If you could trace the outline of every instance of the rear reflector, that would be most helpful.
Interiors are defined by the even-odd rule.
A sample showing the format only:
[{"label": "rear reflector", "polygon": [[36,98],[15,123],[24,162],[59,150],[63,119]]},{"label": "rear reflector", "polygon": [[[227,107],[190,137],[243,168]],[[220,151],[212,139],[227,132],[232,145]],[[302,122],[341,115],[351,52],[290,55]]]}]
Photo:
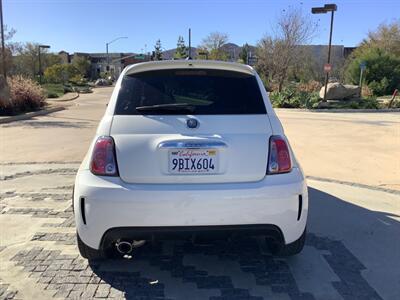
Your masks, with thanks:
[{"label": "rear reflector", "polygon": [[298,214],[297,221],[299,221],[301,217],[302,209],[303,200],[302,195],[299,195],[298,198]]},{"label": "rear reflector", "polygon": [[80,197],[80,204],[81,214],[82,220],[84,225],[86,225],[86,221],[85,206],[85,199],[84,197]]},{"label": "rear reflector", "polygon": [[289,150],[285,139],[280,136],[271,136],[270,141],[269,153],[269,157],[267,171],[268,174],[273,174],[286,173],[291,171],[292,167]]},{"label": "rear reflector", "polygon": [[95,143],[93,151],[90,165],[90,169],[92,173],[96,175],[109,176],[118,176],[118,170],[115,155],[115,146],[112,137],[108,136],[100,136]]}]

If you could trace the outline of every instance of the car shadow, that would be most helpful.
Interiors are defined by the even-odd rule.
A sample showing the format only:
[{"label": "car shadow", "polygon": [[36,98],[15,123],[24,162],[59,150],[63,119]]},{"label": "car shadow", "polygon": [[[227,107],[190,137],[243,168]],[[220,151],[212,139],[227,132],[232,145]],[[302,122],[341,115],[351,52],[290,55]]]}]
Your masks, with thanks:
[{"label": "car shadow", "polygon": [[[400,234],[400,223],[393,219],[393,214],[369,210],[314,188],[309,188],[310,204],[308,234],[305,247],[302,253],[294,257],[288,258],[276,257],[271,255],[264,240],[260,237],[243,237],[226,240],[215,240],[202,242],[180,241],[171,241],[161,242],[155,245],[146,245],[136,250],[130,259],[112,259],[104,261],[91,261],[90,266],[94,273],[105,283],[110,285],[113,291],[123,293],[125,299],[266,299],[285,294],[292,299],[369,299],[396,298],[400,293],[395,287],[400,274],[400,246],[392,240]],[[371,285],[371,281],[378,284],[380,293]]]},{"label": "car shadow", "polygon": [[47,121],[39,120],[31,119],[33,120],[28,120],[16,122],[14,122],[7,124],[2,125],[2,127],[10,127],[41,128],[89,128],[94,126],[94,125],[88,122],[80,121],[75,122],[53,121]]}]

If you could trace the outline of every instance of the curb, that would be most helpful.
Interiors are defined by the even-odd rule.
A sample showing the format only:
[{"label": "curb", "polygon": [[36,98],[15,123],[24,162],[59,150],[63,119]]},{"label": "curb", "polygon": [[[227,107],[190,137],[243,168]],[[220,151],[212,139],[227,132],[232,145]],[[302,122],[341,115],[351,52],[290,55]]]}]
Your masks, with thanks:
[{"label": "curb", "polygon": [[116,84],[114,83],[110,85],[106,85],[100,86],[102,85],[97,86],[93,85],[95,86],[89,86],[94,89],[101,88],[99,89],[104,88],[115,87]]},{"label": "curb", "polygon": [[76,99],[81,95],[77,92],[74,92],[70,94],[76,94],[70,98],[63,99],[63,98],[65,95],[59,98],[47,98],[46,101],[55,103],[58,102],[64,102],[71,101]]},{"label": "curb", "polygon": [[396,109],[398,108],[394,109],[323,109],[311,110],[307,110],[305,111],[320,113],[318,112],[322,112],[343,113],[347,113],[345,112],[352,113],[387,113],[400,112],[400,109]]},{"label": "curb", "polygon": [[274,110],[281,111],[298,111],[316,113],[393,113],[400,112],[400,108],[390,109],[314,109],[284,108],[274,108]]},{"label": "curb", "polygon": [[60,111],[65,109],[65,107],[61,106],[51,108],[37,111],[36,111],[23,114],[19,115],[0,118],[0,124],[10,123],[16,121],[20,120],[24,120],[32,118],[37,116],[41,116],[49,114],[55,112]]}]

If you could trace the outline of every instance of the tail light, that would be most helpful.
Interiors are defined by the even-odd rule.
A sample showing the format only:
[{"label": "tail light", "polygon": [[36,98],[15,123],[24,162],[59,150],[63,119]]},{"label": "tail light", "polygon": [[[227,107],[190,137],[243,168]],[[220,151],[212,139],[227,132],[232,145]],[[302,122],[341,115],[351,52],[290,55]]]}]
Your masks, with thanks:
[{"label": "tail light", "polygon": [[115,153],[115,147],[114,140],[109,136],[100,136],[95,143],[90,164],[90,169],[92,173],[96,175],[109,176],[118,176],[118,171]]},{"label": "tail light", "polygon": [[291,171],[292,167],[289,149],[285,139],[280,136],[271,136],[270,140],[269,151],[269,157],[267,171],[268,174],[273,174],[286,173]]}]

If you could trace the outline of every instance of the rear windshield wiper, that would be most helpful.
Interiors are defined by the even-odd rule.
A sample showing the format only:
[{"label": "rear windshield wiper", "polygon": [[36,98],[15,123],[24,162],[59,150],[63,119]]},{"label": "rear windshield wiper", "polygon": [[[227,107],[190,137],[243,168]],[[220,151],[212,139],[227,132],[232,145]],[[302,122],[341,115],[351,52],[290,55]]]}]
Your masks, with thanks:
[{"label": "rear windshield wiper", "polygon": [[136,110],[140,112],[150,111],[154,112],[173,111],[182,111],[191,113],[195,111],[195,106],[191,105],[187,103],[172,103],[168,104],[161,104],[145,106],[140,106],[136,107]]}]

